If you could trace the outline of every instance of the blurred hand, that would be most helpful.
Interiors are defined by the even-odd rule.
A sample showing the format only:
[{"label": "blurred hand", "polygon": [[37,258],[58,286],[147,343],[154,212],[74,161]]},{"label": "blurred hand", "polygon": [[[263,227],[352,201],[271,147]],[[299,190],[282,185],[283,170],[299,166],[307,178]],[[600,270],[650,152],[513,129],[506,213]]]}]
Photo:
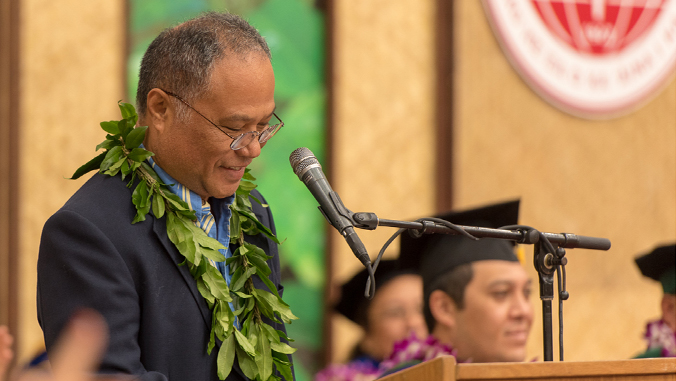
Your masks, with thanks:
[{"label": "blurred hand", "polygon": [[13,352],[12,348],[13,338],[9,332],[8,328],[5,326],[0,326],[0,381],[4,380],[8,370],[10,363],[13,358]]},{"label": "blurred hand", "polygon": [[83,310],[75,314],[62,334],[54,349],[50,354],[51,372],[36,370],[31,370],[20,372],[14,381],[78,381],[129,380],[133,377],[125,376],[103,376],[95,374],[106,347],[108,339],[108,330],[105,322],[101,315],[92,310]]}]

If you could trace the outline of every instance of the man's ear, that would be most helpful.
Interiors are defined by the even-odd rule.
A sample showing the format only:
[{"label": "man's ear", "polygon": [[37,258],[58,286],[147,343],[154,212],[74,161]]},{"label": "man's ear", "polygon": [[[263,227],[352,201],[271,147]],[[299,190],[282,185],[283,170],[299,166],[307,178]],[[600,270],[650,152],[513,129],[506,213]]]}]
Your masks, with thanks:
[{"label": "man's ear", "polygon": [[437,324],[453,329],[456,324],[457,307],[451,297],[441,290],[435,290],[430,294],[429,301],[429,305],[430,311],[434,318]]},{"label": "man's ear", "polygon": [[145,123],[160,132],[164,130],[170,118],[171,114],[169,111],[170,107],[169,96],[159,89],[155,88],[148,93],[147,98],[145,118]]}]

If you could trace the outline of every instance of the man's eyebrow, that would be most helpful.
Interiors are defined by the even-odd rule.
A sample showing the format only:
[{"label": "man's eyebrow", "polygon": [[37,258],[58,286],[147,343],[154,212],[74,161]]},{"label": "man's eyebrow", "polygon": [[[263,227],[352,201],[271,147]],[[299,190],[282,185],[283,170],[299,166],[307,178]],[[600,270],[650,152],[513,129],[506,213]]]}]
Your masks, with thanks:
[{"label": "man's eyebrow", "polygon": [[[501,279],[489,283],[488,287],[490,288],[502,285],[506,285],[511,286],[515,284],[516,282],[511,280]],[[528,286],[532,285],[532,279],[528,279],[526,283]]]},{"label": "man's eyebrow", "polygon": [[[230,122],[248,122],[256,118],[254,118],[247,114],[238,114],[236,113],[223,118],[221,119]],[[272,112],[268,114],[265,118],[269,118],[273,116],[273,114],[276,110],[276,106],[275,108]]]}]

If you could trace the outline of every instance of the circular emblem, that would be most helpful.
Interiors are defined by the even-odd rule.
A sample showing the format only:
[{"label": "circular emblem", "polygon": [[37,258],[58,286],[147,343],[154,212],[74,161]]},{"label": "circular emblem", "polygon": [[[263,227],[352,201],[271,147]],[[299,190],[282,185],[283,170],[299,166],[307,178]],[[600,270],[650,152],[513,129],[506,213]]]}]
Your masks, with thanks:
[{"label": "circular emblem", "polygon": [[563,110],[577,116],[595,119],[616,117],[634,110],[669,82],[676,66],[676,0],[484,0],[485,9],[497,37],[512,64],[530,86],[550,103]]}]

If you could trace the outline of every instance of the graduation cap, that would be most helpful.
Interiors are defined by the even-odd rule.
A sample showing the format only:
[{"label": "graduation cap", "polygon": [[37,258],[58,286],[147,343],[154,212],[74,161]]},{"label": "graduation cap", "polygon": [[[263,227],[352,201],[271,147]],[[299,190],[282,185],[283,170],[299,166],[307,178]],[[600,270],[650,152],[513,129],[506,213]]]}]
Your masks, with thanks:
[{"label": "graduation cap", "polygon": [[676,294],[676,243],[655,248],[652,252],[634,259],[641,272],[645,276],[661,283],[665,294]]},{"label": "graduation cap", "polygon": [[[365,268],[341,286],[341,292],[340,299],[336,305],[335,310],[364,328],[366,324],[367,311],[371,301],[364,296],[365,287],[368,277],[368,273]],[[401,275],[408,274],[418,274],[413,269],[399,269],[396,260],[381,260],[375,272],[376,287],[381,288],[391,280]]]},{"label": "graduation cap", "polygon": [[[519,261],[514,253],[514,243],[507,240],[492,238],[482,238],[476,241],[460,235],[434,234],[426,234],[419,238],[412,237],[409,233],[402,233],[400,243],[400,249],[399,264],[401,268],[417,270],[422,275],[425,287],[440,276],[448,273],[458,266],[465,264],[483,260],[500,260],[516,262]],[[518,224],[519,200],[515,200],[462,211],[445,213],[436,217],[446,220],[457,225],[497,228],[504,226]]]}]

